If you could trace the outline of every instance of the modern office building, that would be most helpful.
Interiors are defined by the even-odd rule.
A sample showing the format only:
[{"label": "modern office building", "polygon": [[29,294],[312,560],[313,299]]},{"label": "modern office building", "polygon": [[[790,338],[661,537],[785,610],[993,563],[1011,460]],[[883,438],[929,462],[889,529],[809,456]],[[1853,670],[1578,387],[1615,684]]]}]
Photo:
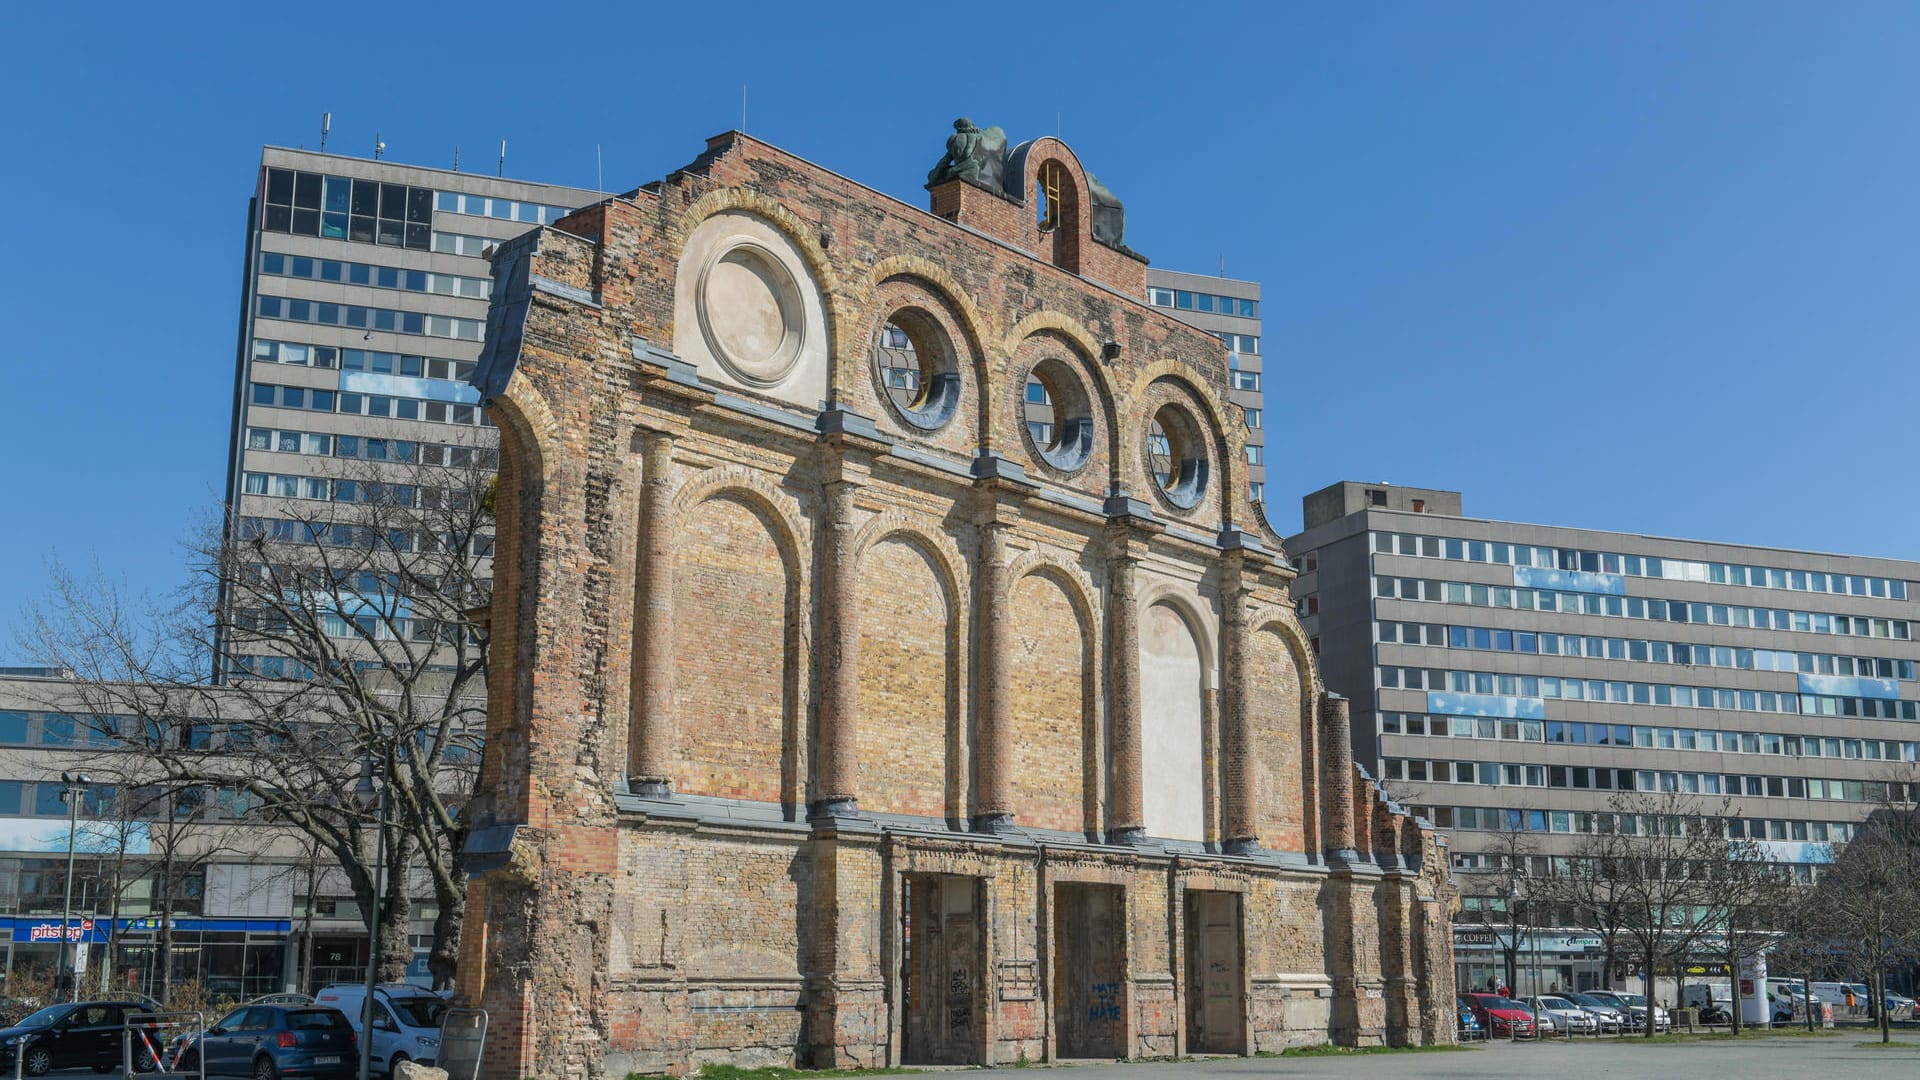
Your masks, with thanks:
[{"label": "modern office building", "polygon": [[[1461,985],[1483,985],[1493,968],[1488,937],[1469,928],[1504,903],[1485,874],[1477,891],[1473,873],[1496,868],[1518,833],[1527,834],[1528,870],[1573,850],[1584,832],[1610,826],[1608,804],[1620,791],[1695,794],[1714,811],[1728,799],[1731,836],[1752,839],[1807,878],[1881,801],[1886,783],[1912,783],[1920,740],[1920,687],[1915,684],[1918,563],[1477,519],[1464,516],[1461,493],[1345,481],[1304,498],[1304,531],[1286,542],[1297,570],[1296,602],[1330,688],[1351,698],[1355,755],[1393,794],[1448,832],[1466,903],[1457,926]],[[1576,934],[1543,939],[1550,981],[1576,987],[1593,984],[1596,963]]]},{"label": "modern office building", "polygon": [[272,532],[276,522],[310,518],[317,503],[349,504],[371,498],[368,470],[419,464],[461,466],[474,454],[485,464],[496,444],[468,378],[481,349],[491,285],[487,248],[603,196],[593,192],[353,157],[267,147],[250,191],[226,503],[242,524]]}]

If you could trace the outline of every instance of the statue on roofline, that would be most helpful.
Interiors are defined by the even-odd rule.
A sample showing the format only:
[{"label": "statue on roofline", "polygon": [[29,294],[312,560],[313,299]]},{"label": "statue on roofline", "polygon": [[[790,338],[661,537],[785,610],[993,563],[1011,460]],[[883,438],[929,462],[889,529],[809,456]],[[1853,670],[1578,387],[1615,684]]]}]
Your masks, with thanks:
[{"label": "statue on roofline", "polygon": [[928,175],[927,187],[931,187],[950,180],[959,179],[998,194],[1004,194],[1004,171],[1007,142],[1004,131],[998,127],[978,128],[969,119],[964,117],[954,121],[954,134],[947,139],[945,154]]}]

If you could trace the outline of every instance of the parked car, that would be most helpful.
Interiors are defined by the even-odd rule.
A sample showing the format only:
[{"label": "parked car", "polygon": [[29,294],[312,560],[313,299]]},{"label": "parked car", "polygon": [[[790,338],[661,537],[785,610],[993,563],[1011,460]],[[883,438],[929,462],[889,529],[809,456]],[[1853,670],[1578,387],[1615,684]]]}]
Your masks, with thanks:
[{"label": "parked car", "polygon": [[[448,1007],[446,1000],[429,990],[409,984],[384,984],[377,987],[373,1012],[372,1057],[374,1068],[391,1076],[400,1064],[409,1060],[431,1067],[439,1053],[439,1030],[441,1019]],[[322,989],[315,997],[314,1005],[339,1009],[362,1038],[368,1033],[360,1031],[366,988],[360,984],[335,984]]]},{"label": "parked car", "polygon": [[1486,1030],[1477,1017],[1470,1003],[1463,997],[1456,996],[1457,1036],[1461,1042],[1483,1039],[1487,1036]]},{"label": "parked car", "polygon": [[1482,993],[1471,993],[1464,996],[1482,1025],[1492,1037],[1515,1039],[1536,1038],[1540,1034],[1534,1015],[1522,1003],[1496,994]]},{"label": "parked car", "polygon": [[1626,1012],[1616,1004],[1604,1000],[1590,993],[1575,993],[1566,996],[1569,1000],[1594,1016],[1602,1033],[1618,1033],[1624,1030],[1626,1025]]},{"label": "parked car", "polygon": [[1566,1036],[1571,1035],[1596,1034],[1599,1029],[1597,1018],[1567,998],[1554,995],[1544,995],[1525,1000],[1544,1033]]},{"label": "parked car", "polygon": [[334,1008],[280,1005],[248,1005],[237,1008],[206,1029],[204,1035],[182,1035],[168,1050],[169,1071],[193,1071],[204,1066],[205,1075],[236,1075],[268,1080],[296,1076],[313,1080],[346,1080],[358,1074],[357,1036],[345,1016]]},{"label": "parked car", "polygon": [[283,992],[256,997],[242,1003],[246,1005],[278,1005],[297,1006],[312,1005],[314,998],[310,995],[293,992]]},{"label": "parked car", "polygon": [[[54,1069],[89,1067],[99,1074],[115,1071],[121,1063],[127,1014],[146,1012],[144,1008],[123,1002],[89,1001],[48,1006],[25,1017],[10,1027],[0,1030],[0,1070],[11,1072],[17,1068],[32,1076],[42,1076]],[[154,1054],[137,1042],[134,1061],[137,1072],[151,1071],[155,1066]]]},{"label": "parked car", "polygon": [[[1625,1019],[1626,1030],[1633,1031],[1645,1030],[1648,1012],[1647,1001],[1643,995],[1623,993],[1612,991],[1590,991],[1589,995],[1612,1005],[1620,1011]],[[1671,1019],[1665,1009],[1655,1006],[1653,1010],[1655,1032],[1671,1029]]]}]

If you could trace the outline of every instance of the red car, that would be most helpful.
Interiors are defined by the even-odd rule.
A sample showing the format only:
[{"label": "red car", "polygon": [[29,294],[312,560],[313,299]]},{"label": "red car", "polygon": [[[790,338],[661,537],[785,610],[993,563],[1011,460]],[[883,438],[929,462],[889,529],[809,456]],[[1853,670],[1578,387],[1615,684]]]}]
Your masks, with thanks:
[{"label": "red car", "polygon": [[1490,1036],[1498,1038],[1525,1039],[1538,1037],[1538,1029],[1535,1017],[1522,1003],[1496,994],[1486,993],[1471,993],[1463,995]]}]

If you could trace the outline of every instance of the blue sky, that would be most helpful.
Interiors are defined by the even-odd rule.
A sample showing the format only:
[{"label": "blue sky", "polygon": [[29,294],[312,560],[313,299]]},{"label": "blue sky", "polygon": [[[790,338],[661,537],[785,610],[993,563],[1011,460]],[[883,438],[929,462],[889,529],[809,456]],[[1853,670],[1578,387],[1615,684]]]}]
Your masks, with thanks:
[{"label": "blue sky", "polygon": [[180,541],[217,503],[226,454],[245,203],[262,143],[314,146],[322,111],[334,113],[332,150],[367,154],[378,130],[397,161],[488,169],[503,137],[511,176],[594,187],[596,144],[612,191],[662,176],[738,120],[746,82],[750,133],[911,202],[956,115],[1003,126],[1014,139],[1059,131],[1128,205],[1128,242],[1163,266],[1258,279],[1265,287],[1269,496],[1283,531],[1298,525],[1298,496],[1340,478],[1458,488],[1472,515],[1920,559],[1920,503],[1910,495],[1920,313],[1919,5],[1747,3],[1540,3],[977,6],[962,20],[951,5],[624,5],[601,12],[495,4],[157,7],[28,4],[10,12],[0,65],[0,206],[11,208],[0,278],[0,359],[10,397],[0,429],[7,525],[0,540],[0,661],[10,656],[19,605],[42,591],[45,559],[98,564],[136,589],[165,590],[182,579]]}]

